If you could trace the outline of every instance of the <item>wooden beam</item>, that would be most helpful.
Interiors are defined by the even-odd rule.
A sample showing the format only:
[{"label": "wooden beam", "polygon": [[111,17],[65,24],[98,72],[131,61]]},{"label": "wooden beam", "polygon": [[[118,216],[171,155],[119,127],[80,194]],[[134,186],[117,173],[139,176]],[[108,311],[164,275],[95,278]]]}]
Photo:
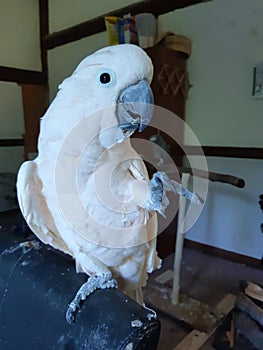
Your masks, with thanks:
[{"label": "wooden beam", "polygon": [[46,82],[46,77],[44,73],[42,72],[29,70],[21,69],[10,67],[0,66],[0,81],[17,82],[15,83],[22,84],[23,84],[45,85],[47,81]]},{"label": "wooden beam", "polygon": [[24,140],[22,139],[0,139],[0,147],[8,147],[19,146],[23,146],[24,144]]},{"label": "wooden beam", "polygon": [[179,0],[175,1],[167,0],[145,0],[139,2],[108,13],[63,30],[44,36],[42,42],[44,48],[48,50],[83,38],[92,35],[105,31],[104,17],[112,15],[116,16],[121,17],[126,14],[130,13],[135,14],[146,12],[150,12],[157,17],[158,16],[165,13],[192,5],[204,2],[204,0]]},{"label": "wooden beam", "polygon": [[40,31],[40,41],[41,55],[42,71],[46,79],[47,82],[48,80],[48,66],[47,51],[43,45],[43,43],[42,38],[47,35],[49,34],[49,17],[48,0],[39,0],[39,11]]}]

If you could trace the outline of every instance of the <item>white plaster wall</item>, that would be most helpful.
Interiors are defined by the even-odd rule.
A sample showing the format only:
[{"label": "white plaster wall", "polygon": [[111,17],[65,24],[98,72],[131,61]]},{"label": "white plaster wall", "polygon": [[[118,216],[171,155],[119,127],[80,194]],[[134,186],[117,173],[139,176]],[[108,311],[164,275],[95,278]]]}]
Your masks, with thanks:
[{"label": "white plaster wall", "polygon": [[50,32],[61,30],[80,23],[112,11],[117,10],[130,4],[138,2],[138,0],[116,0],[112,1],[104,0],[96,0],[96,3],[92,0],[75,0],[74,2],[71,0],[50,0],[49,3],[49,12],[50,28]]},{"label": "white plaster wall", "polygon": [[[23,112],[22,95],[21,88],[15,83],[4,82],[0,82],[0,139],[9,139],[16,138],[21,139],[24,132],[24,123]],[[23,146],[18,147],[0,147],[0,172],[16,172],[20,165],[24,160],[23,154],[24,150]]]},{"label": "white plaster wall", "polygon": [[[6,1],[1,1],[0,10],[0,65],[10,67],[33,70],[41,70],[40,50],[39,39],[39,22],[38,1],[32,0],[10,0]],[[16,83],[0,82],[0,138],[21,138],[24,131],[24,125],[21,89]],[[23,147],[0,147],[0,172],[10,171],[15,173],[23,160]]]},{"label": "white plaster wall", "polygon": [[39,37],[39,22],[38,1],[34,0],[10,0],[6,1],[2,0],[0,6],[0,65],[5,66],[26,69],[37,70],[41,70],[40,48]]},{"label": "white plaster wall", "polygon": [[[199,139],[202,145],[261,147],[262,143],[261,129],[263,128],[263,99],[257,100],[251,98],[253,65],[263,60],[263,2],[256,0],[214,0],[209,2],[174,11],[159,17],[158,25],[160,32],[169,30],[189,37],[193,44],[193,53],[188,62],[188,66],[191,83],[194,85],[190,91],[186,109],[186,120]],[[97,49],[108,44],[106,32],[49,51],[49,60],[51,101],[54,97],[59,83],[70,74],[82,58]],[[50,23],[51,31],[65,28],[118,7],[127,5],[130,1],[122,2],[117,0],[114,4],[101,0],[94,6],[83,0],[78,0],[72,7],[72,2],[68,0],[57,0],[50,2]],[[190,142],[186,134],[186,143]]]},{"label": "white plaster wall", "polygon": [[[263,100],[253,100],[251,96],[253,65],[263,60],[263,2],[256,0],[213,0],[213,1],[169,13],[159,17],[159,32],[168,30],[190,37],[193,43],[193,53],[188,63],[191,83],[195,86],[190,90],[186,111],[186,120],[199,139],[202,145],[223,146],[262,147],[263,111]],[[208,198],[203,212],[198,221],[187,234],[187,238],[200,242],[257,258],[261,258],[263,243],[259,227],[263,217],[258,207],[258,196],[262,191],[263,160],[255,160],[220,158],[208,158],[209,170],[243,177],[247,181],[244,190],[220,183],[210,183]],[[95,50],[108,44],[106,32],[49,51],[49,63],[51,99],[55,96],[58,84],[71,73],[82,58]],[[55,0],[51,2],[50,15],[52,31],[59,30],[111,10],[114,4],[108,2],[95,7],[89,7],[86,1],[77,1],[78,6],[71,7],[71,0]],[[116,8],[127,5],[122,2]],[[190,142],[188,135],[186,135],[186,143]]]},{"label": "white plaster wall", "polygon": [[24,150],[23,147],[17,146],[13,147],[1,147],[0,150],[0,173],[11,172],[16,174],[20,166],[24,160],[23,154]]},{"label": "white plaster wall", "polygon": [[186,234],[186,238],[199,242],[259,259],[263,256],[263,235],[260,230],[260,224],[263,223],[263,215],[258,204],[259,194],[263,193],[262,179],[263,179],[263,160],[229,158],[207,157],[208,165],[210,171],[225,173],[234,175],[244,179],[246,183],[245,187],[242,189],[226,184],[215,182],[210,182],[208,196],[202,214],[192,228]]},{"label": "white plaster wall", "polygon": [[[0,82],[0,107],[1,105],[0,114],[0,139],[4,139],[21,138],[24,131],[23,109],[22,100],[21,88],[15,83],[4,82]],[[16,173],[20,165],[24,160],[23,156],[24,148],[23,146],[17,147],[0,147],[0,172],[12,172]]]},{"label": "white plaster wall", "polygon": [[[212,146],[263,147],[263,99],[255,101],[252,97],[252,80],[253,66],[259,62],[263,62],[263,2],[256,0],[214,0],[207,3],[197,5],[160,16],[159,21],[159,32],[168,31],[188,36],[192,41],[192,55],[188,61],[188,68],[191,82],[193,86],[190,91],[186,106],[186,121],[198,138],[202,146]],[[263,253],[263,237],[260,231],[260,224],[263,220],[263,216],[258,205],[258,195],[263,192],[263,160],[223,158],[207,157],[209,170],[238,176],[245,179],[246,187],[242,190],[229,185],[217,183],[210,183],[208,195],[204,211],[190,231],[185,235],[189,239],[256,258],[261,258]],[[192,144],[189,136],[185,134],[185,144]]]},{"label": "white plaster wall", "polygon": [[[108,37],[106,31],[80,40],[69,44],[64,45],[48,51],[49,78],[50,94],[50,99],[52,102],[57,92],[58,86],[66,77],[70,75],[81,60],[88,55],[101,48],[108,45]],[[100,0],[95,3],[91,0],[76,0],[73,7],[71,0],[55,0],[49,2],[50,32],[58,31],[80,23],[104,14],[111,11],[121,8],[139,1],[129,0],[116,0],[112,2],[105,0]]]},{"label": "white plaster wall", "polygon": [[[169,13],[159,17],[159,32],[168,31],[185,35],[192,40],[192,55],[188,62],[188,68],[191,82],[193,86],[189,94],[186,109],[186,120],[199,139],[202,145],[229,146],[239,146],[262,147],[263,113],[263,99],[255,100],[251,97],[253,65],[263,61],[263,2],[256,0],[214,0],[212,1]],[[188,140],[186,135],[186,144]]]},{"label": "white plaster wall", "polygon": [[0,104],[1,108],[0,117],[0,138],[21,138],[24,131],[23,109],[21,88],[15,83],[5,82],[0,82]]}]

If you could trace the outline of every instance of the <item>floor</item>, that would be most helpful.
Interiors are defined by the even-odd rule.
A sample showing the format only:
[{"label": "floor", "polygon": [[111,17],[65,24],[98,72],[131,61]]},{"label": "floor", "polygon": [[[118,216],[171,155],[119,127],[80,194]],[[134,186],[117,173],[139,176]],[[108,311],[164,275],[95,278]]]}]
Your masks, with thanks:
[{"label": "floor", "polygon": [[[181,293],[205,303],[214,308],[229,292],[236,295],[240,292],[239,284],[240,280],[247,280],[262,283],[263,277],[262,270],[225,260],[215,256],[211,256],[195,250],[185,248],[181,268]],[[167,315],[157,310],[162,325],[159,343],[158,350],[173,350],[192,329],[190,325]],[[12,212],[10,215],[0,214],[0,231],[2,227],[14,230],[19,220],[16,212]],[[151,274],[149,280],[149,285],[154,284],[157,277],[169,269],[172,270],[174,256],[171,255],[164,259],[161,269]],[[170,297],[165,293],[160,293],[160,302],[170,303]],[[212,339],[211,339],[200,348],[203,350],[213,350]],[[164,292],[166,288],[172,287],[172,278],[163,284]],[[147,295],[147,286],[144,291]]]},{"label": "floor", "polygon": [[[208,255],[196,250],[184,248],[181,276],[181,293],[203,302],[210,306],[214,307],[229,293],[236,295],[240,292],[239,284],[241,280],[248,280],[260,283],[263,281],[263,270],[258,269],[222,259],[218,257]],[[162,326],[158,350],[174,350],[176,346],[193,328],[189,325],[179,321],[158,311]],[[168,269],[172,269],[174,256],[172,255],[164,259],[161,270],[156,271],[150,276],[149,283],[154,283],[156,277]],[[200,348],[203,350],[209,350],[213,349],[212,343],[213,337]],[[172,287],[172,280],[169,280],[164,286]],[[166,302],[171,302],[168,298]]]}]

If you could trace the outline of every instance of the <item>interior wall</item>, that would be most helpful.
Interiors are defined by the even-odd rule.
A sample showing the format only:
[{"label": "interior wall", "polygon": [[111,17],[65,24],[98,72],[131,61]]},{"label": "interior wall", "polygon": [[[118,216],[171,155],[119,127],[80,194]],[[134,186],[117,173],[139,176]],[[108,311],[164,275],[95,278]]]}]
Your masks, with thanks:
[{"label": "interior wall", "polygon": [[5,66],[26,69],[37,70],[41,70],[40,48],[39,37],[39,22],[38,1],[34,0],[10,0],[6,1],[1,1],[0,22],[0,39],[1,43],[0,48],[0,65]]},{"label": "interior wall", "polygon": [[[41,70],[40,48],[39,39],[39,22],[38,1],[32,0],[10,0],[1,2],[0,19],[0,66],[4,66],[32,70]],[[21,89],[16,83],[0,82],[0,103],[1,107],[0,122],[0,138],[21,138],[24,131],[23,108],[22,102]],[[16,172],[18,168],[23,160],[23,147],[0,147],[0,172],[5,172],[9,171]]]},{"label": "interior wall", "polygon": [[263,221],[263,216],[258,204],[258,197],[259,193],[263,193],[262,183],[263,175],[263,169],[262,160],[213,157],[207,157],[209,169],[213,169],[213,171],[227,174],[232,173],[244,179],[246,183],[245,187],[241,189],[228,184],[214,182],[210,182],[208,194],[203,211],[195,224],[186,234],[186,238],[198,242],[259,259],[263,257],[263,234],[261,233],[260,226]]},{"label": "interior wall", "polygon": [[96,3],[92,0],[75,0],[73,7],[72,0],[58,0],[54,1],[49,1],[49,11],[50,33],[64,29],[96,17],[112,11],[117,10],[133,3],[139,2],[139,0],[116,0],[112,1],[104,0],[96,0]]},{"label": "interior wall", "polygon": [[[158,22],[159,32],[170,31],[188,36],[192,40],[193,52],[188,62],[188,68],[191,82],[193,86],[190,90],[186,108],[186,121],[194,131],[202,145],[221,146],[262,147],[262,137],[261,132],[263,125],[262,113],[263,105],[263,99],[256,100],[252,98],[253,66],[263,60],[263,24],[262,20],[263,10],[263,3],[257,0],[212,0],[214,1],[196,5],[160,16]],[[49,51],[49,63],[51,99],[55,96],[59,83],[72,72],[81,59],[95,50],[108,44],[106,31],[104,32]],[[135,1],[115,1],[113,5],[105,0],[96,2],[96,6],[91,6],[84,0],[78,0],[73,8],[70,0],[50,1],[50,27],[52,31],[60,30],[106,12],[126,5]],[[187,145],[190,141],[187,134],[185,139]]]},{"label": "interior wall", "polygon": [[[194,85],[190,91],[186,111],[186,120],[199,139],[202,145],[227,146],[262,147],[262,114],[263,100],[255,100],[251,98],[253,65],[263,60],[263,25],[261,20],[263,12],[263,4],[256,0],[213,0],[213,1],[174,12],[161,16],[159,20],[159,31],[169,30],[188,36],[193,41],[193,53],[188,64],[191,82]],[[243,177],[246,181],[246,189],[238,189],[226,185],[211,183],[207,202],[204,211],[195,225],[187,234],[188,238],[225,249],[259,258],[261,257],[262,237],[259,231],[259,226],[262,216],[257,204],[258,194],[262,192],[262,161],[220,158],[207,158],[210,171],[224,172]],[[0,19],[1,27],[0,36],[1,42],[0,65],[11,65],[18,68],[39,69],[40,65],[38,34],[38,2],[34,0],[11,0],[1,5]],[[48,51],[51,99],[55,96],[58,84],[71,73],[82,58],[95,50],[108,44],[106,32]],[[70,0],[50,1],[50,26],[52,31],[60,30],[106,12],[126,5],[132,2],[119,0],[113,4],[105,0],[90,4],[83,0],[76,1],[73,6]],[[0,83],[1,97],[0,137],[16,137],[23,133],[22,112],[22,102],[19,96],[20,89],[16,84]],[[22,160],[22,147],[18,148],[0,148],[0,171],[7,169],[15,169]],[[5,103],[11,99],[13,103]]]},{"label": "interior wall", "polygon": [[[186,121],[198,138],[202,145],[221,146],[262,147],[262,137],[263,121],[262,116],[263,100],[254,100],[251,95],[253,66],[263,60],[263,3],[256,0],[213,0],[213,1],[172,12],[159,17],[159,32],[169,31],[187,36],[192,40],[193,48],[192,55],[187,64],[192,85],[186,107]],[[204,211],[197,222],[186,235],[189,239],[257,258],[261,258],[262,236],[259,229],[262,216],[257,204],[258,196],[262,191],[263,161],[259,160],[216,158],[209,157],[207,161],[210,170],[239,176],[247,182],[244,190],[220,183],[210,183],[208,196]],[[104,32],[49,51],[50,92],[51,100],[55,96],[58,84],[71,73],[83,57],[108,44],[107,34]],[[79,0],[73,9],[69,0],[57,0],[50,3],[50,21],[51,31],[60,30],[113,9],[113,4],[105,1],[96,2],[96,7],[87,5],[86,1]],[[115,1],[115,8],[125,6],[132,1]],[[191,143],[190,138],[185,134],[185,144]]]},{"label": "interior wall", "polygon": [[[75,42],[58,47],[48,51],[49,78],[50,92],[50,100],[52,101],[56,95],[58,86],[66,77],[70,75],[81,60],[88,55],[101,48],[108,45],[108,37],[106,32],[103,32]],[[113,11],[139,1],[129,0],[115,0],[113,3],[106,0],[99,0],[94,3],[92,0],[76,0],[73,7],[71,0],[57,0],[49,2],[49,10],[50,32],[58,31],[80,23],[104,14]]]},{"label": "interior wall", "polygon": [[[257,100],[252,98],[253,65],[263,61],[263,2],[256,0],[213,0],[213,1],[189,7],[160,16],[158,22],[159,32],[169,31],[189,37],[192,41],[192,55],[187,63],[191,82],[193,86],[190,90],[186,108],[186,121],[193,130],[202,145],[223,146],[237,146],[262,147],[262,138],[263,120],[262,116],[263,104],[263,99]],[[186,144],[189,141],[186,134]]]},{"label": "interior wall", "polygon": [[[159,32],[169,31],[189,37],[192,41],[192,55],[189,59],[188,66],[190,81],[193,85],[189,92],[186,108],[186,122],[194,132],[203,146],[263,147],[263,99],[252,99],[253,65],[263,61],[263,2],[255,0],[213,0],[213,1],[172,12],[159,17]],[[263,220],[263,216],[258,205],[258,195],[263,192],[262,184],[263,172],[263,160],[224,158],[207,157],[209,170],[222,173],[230,174],[243,178],[246,183],[245,189],[239,189],[229,185],[218,183],[210,183],[208,196],[203,213],[191,230],[187,233],[186,237],[192,240],[253,257],[262,258],[263,237],[260,231],[260,224]],[[185,134],[185,144],[191,144],[189,136]]]},{"label": "interior wall", "polygon": [[21,90],[16,83],[0,82],[0,103],[1,107],[0,130],[0,138],[4,139],[5,138],[21,138],[22,134],[24,131],[23,110],[22,97]]}]

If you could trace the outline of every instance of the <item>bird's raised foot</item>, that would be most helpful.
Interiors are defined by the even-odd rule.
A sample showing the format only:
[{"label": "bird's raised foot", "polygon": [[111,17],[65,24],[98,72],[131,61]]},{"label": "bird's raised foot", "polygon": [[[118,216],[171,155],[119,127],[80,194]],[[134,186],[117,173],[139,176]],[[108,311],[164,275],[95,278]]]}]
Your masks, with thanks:
[{"label": "bird's raised foot", "polygon": [[150,181],[149,190],[149,199],[145,202],[143,207],[148,210],[155,210],[161,214],[165,219],[165,210],[169,203],[168,196],[167,198],[166,192],[172,192],[186,198],[190,201],[197,204],[202,204],[203,202],[198,196],[182,186],[182,184],[175,181],[169,178],[167,174],[163,172],[156,172]]},{"label": "bird's raised foot", "polygon": [[88,296],[96,290],[99,289],[116,288],[118,287],[117,282],[114,278],[113,280],[111,273],[104,273],[100,274],[95,274],[90,276],[87,281],[81,286],[72,302],[70,303],[66,313],[66,319],[69,324],[73,324],[75,321],[75,316],[76,310],[80,308],[80,303],[85,300]]}]

